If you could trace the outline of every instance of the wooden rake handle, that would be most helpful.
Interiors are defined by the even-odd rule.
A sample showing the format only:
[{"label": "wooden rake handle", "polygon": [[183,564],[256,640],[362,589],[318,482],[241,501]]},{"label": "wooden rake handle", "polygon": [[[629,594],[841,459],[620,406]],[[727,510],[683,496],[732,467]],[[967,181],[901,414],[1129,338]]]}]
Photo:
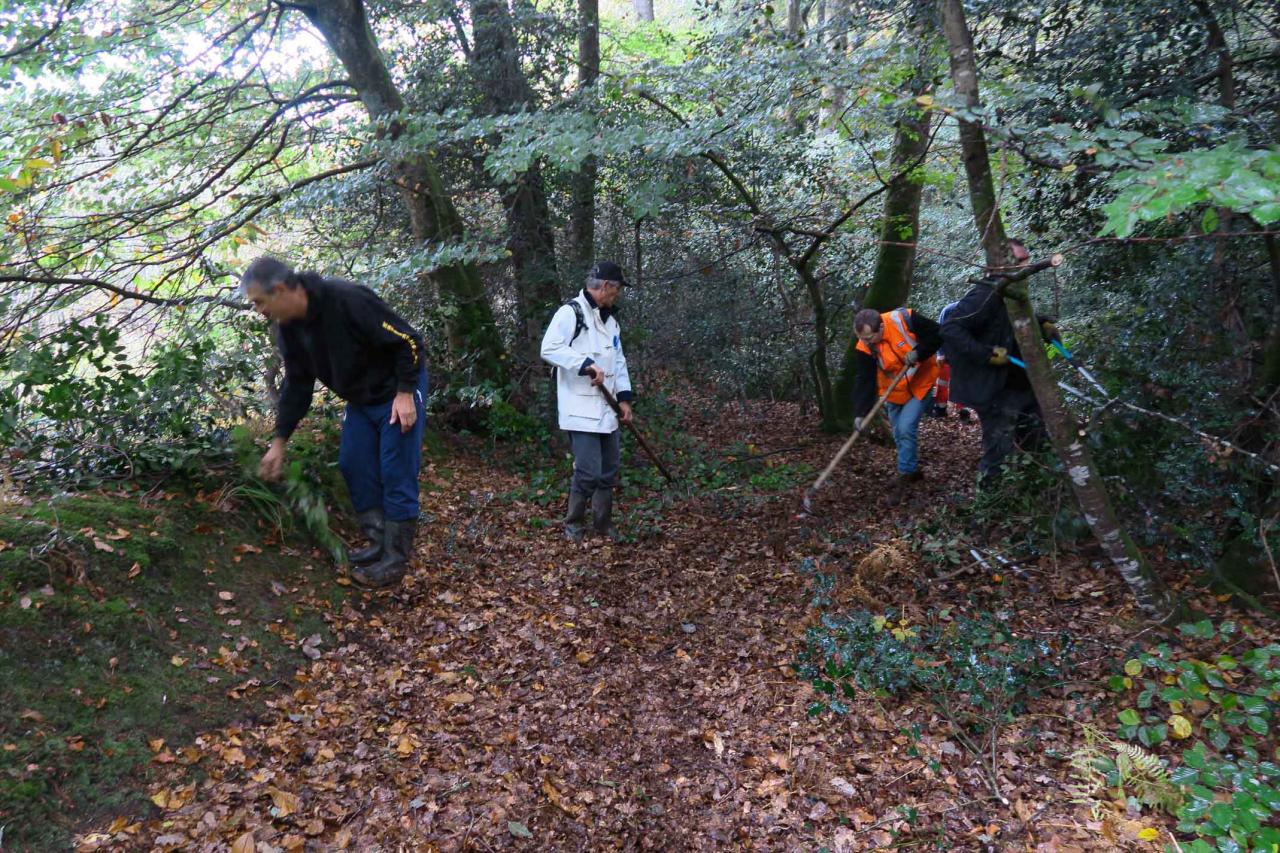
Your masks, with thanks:
[{"label": "wooden rake handle", "polygon": [[[670,484],[675,479],[649,444],[633,423],[629,422],[625,424],[630,430],[645,453],[654,463],[665,478]],[[603,395],[608,405],[617,415],[622,423],[622,413],[619,403],[615,397],[602,383],[601,385],[596,386]]]},{"label": "wooden rake handle", "polygon": [[844,443],[838,452],[807,491],[804,500],[807,510],[810,499],[823,485],[863,431],[865,427],[878,412],[901,380],[907,373],[911,366],[905,364],[891,382],[886,391],[882,394],[868,413],[862,418],[861,423]]}]

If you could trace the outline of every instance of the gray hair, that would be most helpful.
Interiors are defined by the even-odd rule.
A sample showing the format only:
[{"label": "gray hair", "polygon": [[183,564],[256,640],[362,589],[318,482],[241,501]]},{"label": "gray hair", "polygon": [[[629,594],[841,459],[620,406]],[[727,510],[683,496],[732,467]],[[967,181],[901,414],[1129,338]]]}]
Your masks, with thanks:
[{"label": "gray hair", "polygon": [[269,291],[272,285],[278,282],[282,282],[291,289],[302,283],[299,276],[290,265],[275,257],[263,255],[253,260],[242,275],[238,291],[247,296],[250,289]]},{"label": "gray hair", "polygon": [[588,275],[585,281],[585,288],[588,290],[597,290],[603,287],[608,282],[605,280],[599,279]]}]

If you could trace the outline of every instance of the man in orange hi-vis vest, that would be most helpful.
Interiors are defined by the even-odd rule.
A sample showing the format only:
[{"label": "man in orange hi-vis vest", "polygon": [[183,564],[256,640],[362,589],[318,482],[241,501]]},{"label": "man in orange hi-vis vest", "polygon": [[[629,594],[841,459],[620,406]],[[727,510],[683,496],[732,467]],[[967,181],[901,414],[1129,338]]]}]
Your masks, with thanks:
[{"label": "man in orange hi-vis vest", "polygon": [[853,410],[856,425],[861,427],[861,420],[873,406],[876,398],[890,388],[894,378],[906,367],[907,372],[888,395],[884,406],[892,425],[897,454],[898,476],[884,497],[890,505],[900,502],[908,485],[923,478],[918,459],[918,426],[923,414],[931,408],[933,390],[939,370],[935,354],[942,343],[938,323],[907,307],[881,314],[872,309],[862,309],[855,317],[854,326],[857,337]]}]

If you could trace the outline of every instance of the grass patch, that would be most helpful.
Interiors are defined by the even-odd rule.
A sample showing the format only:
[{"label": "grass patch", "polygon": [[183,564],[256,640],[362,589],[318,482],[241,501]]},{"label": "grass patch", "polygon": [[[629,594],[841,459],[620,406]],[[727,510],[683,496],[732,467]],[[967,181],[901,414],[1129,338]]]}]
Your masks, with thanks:
[{"label": "grass patch", "polygon": [[333,584],[327,561],[310,558],[311,548],[284,548],[268,525],[214,497],[164,495],[147,499],[137,492],[60,496],[33,505],[0,510],[0,708],[0,820],[6,844],[14,849],[66,849],[77,826],[99,823],[116,815],[153,816],[158,812],[143,793],[155,761],[182,760],[180,747],[197,732],[251,714],[266,694],[305,662],[300,641],[317,633],[329,641],[321,610],[336,605],[345,591]]}]

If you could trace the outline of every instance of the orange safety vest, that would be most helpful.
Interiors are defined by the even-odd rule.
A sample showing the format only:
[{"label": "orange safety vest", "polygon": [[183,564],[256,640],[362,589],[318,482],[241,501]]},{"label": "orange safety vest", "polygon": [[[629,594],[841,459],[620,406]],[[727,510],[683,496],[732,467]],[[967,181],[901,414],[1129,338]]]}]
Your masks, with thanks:
[{"label": "orange safety vest", "polygon": [[[913,311],[907,307],[880,314],[884,335],[874,351],[860,339],[855,349],[874,357],[879,368],[877,374],[878,394],[883,395],[893,379],[905,364],[906,353],[916,348],[916,336],[909,330],[908,323]],[[890,404],[902,405],[912,398],[922,399],[933,389],[939,373],[939,366],[934,355],[919,363],[913,375],[905,376],[897,385],[887,399]]]}]

